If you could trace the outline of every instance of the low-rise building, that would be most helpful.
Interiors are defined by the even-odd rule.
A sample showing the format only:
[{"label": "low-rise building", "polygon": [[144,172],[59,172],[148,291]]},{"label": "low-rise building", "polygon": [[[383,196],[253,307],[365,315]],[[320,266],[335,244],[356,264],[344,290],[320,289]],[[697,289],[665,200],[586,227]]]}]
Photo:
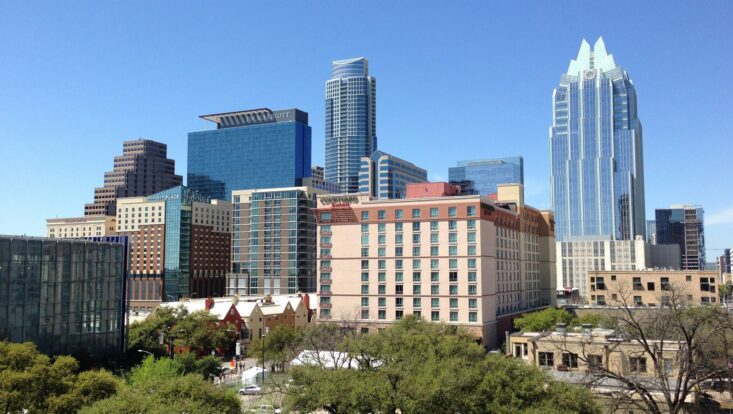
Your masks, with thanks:
[{"label": "low-rise building", "polygon": [[46,236],[49,238],[63,238],[70,239],[96,237],[111,236],[116,234],[115,221],[115,216],[95,215],[97,216],[88,216],[68,218],[54,218],[46,220]]},{"label": "low-rise building", "polygon": [[512,319],[521,313],[553,304],[555,295],[554,222],[552,213],[538,210],[524,204],[523,185],[499,186],[498,203],[476,195],[378,200],[363,194],[319,196],[316,214],[318,225],[319,319],[359,325],[364,332],[387,327],[410,313],[429,320],[460,326],[473,333],[488,347],[496,346],[497,330],[510,329]]},{"label": "low-rise building", "polygon": [[592,271],[588,273],[588,282],[589,289],[586,297],[588,304],[599,306],[611,306],[656,307],[663,306],[669,302],[673,290],[676,297],[683,299],[689,304],[695,305],[716,303],[718,296],[716,285],[721,282],[716,271],[647,269],[632,271]]},{"label": "low-rise building", "polygon": [[[558,324],[557,329],[550,332],[520,332],[509,335],[507,354],[543,369],[555,371],[588,373],[597,367],[622,375],[656,376],[655,366],[640,343],[619,335],[612,329],[592,329],[589,325],[585,325],[578,331],[571,331],[563,324]],[[658,345],[659,359],[665,362],[661,364],[670,375],[675,375],[676,371],[674,360],[681,347],[675,341],[648,341],[653,345]]]}]

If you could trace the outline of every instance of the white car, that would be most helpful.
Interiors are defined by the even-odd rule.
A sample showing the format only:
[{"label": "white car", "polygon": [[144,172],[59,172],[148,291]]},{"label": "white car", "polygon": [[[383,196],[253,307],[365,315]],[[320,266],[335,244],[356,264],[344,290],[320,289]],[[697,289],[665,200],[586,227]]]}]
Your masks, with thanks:
[{"label": "white car", "polygon": [[261,393],[261,389],[259,386],[255,385],[249,385],[245,387],[240,389],[239,392],[240,395],[255,395]]}]

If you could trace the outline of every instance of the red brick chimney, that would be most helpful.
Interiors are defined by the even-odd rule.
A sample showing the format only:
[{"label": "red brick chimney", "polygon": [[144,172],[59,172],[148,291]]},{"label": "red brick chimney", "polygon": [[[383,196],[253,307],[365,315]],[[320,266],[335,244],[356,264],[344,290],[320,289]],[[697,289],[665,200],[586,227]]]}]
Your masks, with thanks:
[{"label": "red brick chimney", "polygon": [[208,312],[214,305],[214,299],[211,297],[207,297],[205,303],[205,308]]}]

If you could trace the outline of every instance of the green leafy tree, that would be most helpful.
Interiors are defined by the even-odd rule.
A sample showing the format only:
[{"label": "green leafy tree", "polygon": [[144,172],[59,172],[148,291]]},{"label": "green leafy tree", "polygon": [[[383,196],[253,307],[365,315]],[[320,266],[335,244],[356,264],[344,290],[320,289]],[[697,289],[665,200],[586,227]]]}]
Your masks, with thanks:
[{"label": "green leafy tree", "polygon": [[[259,363],[262,363],[263,355],[266,360],[271,362],[280,369],[284,370],[286,364],[293,360],[303,348],[306,329],[280,325],[268,333],[265,337],[254,340],[249,347],[249,355],[258,359]],[[263,353],[263,347],[265,348]]]},{"label": "green leafy tree", "polygon": [[19,413],[25,410],[31,413],[75,413],[83,406],[108,397],[116,392],[118,381],[113,375],[105,371],[77,373],[80,364],[73,358],[68,356],[60,356],[52,359],[38,351],[33,343],[18,344],[0,341],[0,411],[7,413]]},{"label": "green leafy tree", "polygon": [[238,396],[232,390],[216,387],[210,382],[205,380],[198,374],[181,375],[179,371],[181,365],[173,360],[166,358],[156,360],[151,356],[144,360],[142,365],[132,371],[128,381],[113,397],[97,402],[93,405],[82,409],[79,413],[88,414],[117,413],[122,414],[137,414],[141,413],[162,414],[198,413],[203,414],[240,414],[240,404]]},{"label": "green leafy tree", "polygon": [[290,409],[307,412],[325,409],[332,413],[375,412],[391,413],[398,409],[403,412],[517,413],[522,412],[585,413],[599,413],[587,390],[556,383],[538,369],[518,361],[493,356],[487,357],[484,350],[460,330],[407,317],[393,327],[376,334],[347,337],[340,345],[351,356],[353,369],[324,369],[317,365],[292,368],[293,384],[286,393],[286,404]]},{"label": "green leafy tree", "polygon": [[550,307],[541,311],[538,311],[525,314],[514,320],[514,327],[522,331],[529,332],[540,332],[553,329],[557,323],[570,323],[573,318],[572,314],[563,309]]}]

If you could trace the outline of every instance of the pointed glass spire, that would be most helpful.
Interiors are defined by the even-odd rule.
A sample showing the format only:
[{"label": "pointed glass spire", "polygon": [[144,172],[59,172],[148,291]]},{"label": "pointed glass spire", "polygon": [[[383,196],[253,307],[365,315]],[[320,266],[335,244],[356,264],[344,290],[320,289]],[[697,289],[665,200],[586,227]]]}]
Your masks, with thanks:
[{"label": "pointed glass spire", "polygon": [[576,76],[583,70],[599,69],[604,72],[617,68],[612,55],[608,54],[602,37],[599,37],[592,49],[587,41],[583,39],[576,59],[571,60],[566,74]]}]

